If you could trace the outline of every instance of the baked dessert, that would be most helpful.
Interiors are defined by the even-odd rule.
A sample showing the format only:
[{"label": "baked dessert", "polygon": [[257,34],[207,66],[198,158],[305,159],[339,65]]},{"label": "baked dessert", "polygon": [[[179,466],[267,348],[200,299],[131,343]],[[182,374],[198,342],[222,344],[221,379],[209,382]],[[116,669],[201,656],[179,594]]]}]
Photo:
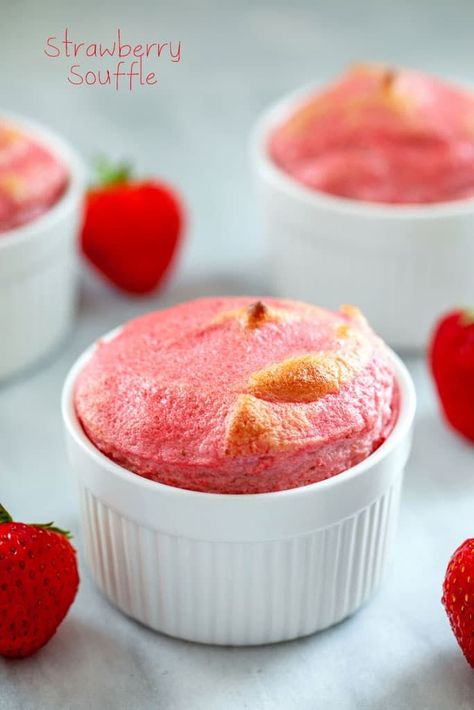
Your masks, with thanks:
[{"label": "baked dessert", "polygon": [[56,203],[64,191],[68,182],[68,175],[66,167],[53,153],[34,138],[8,121],[0,120],[0,233],[22,225],[40,216]]},{"label": "baked dessert", "polygon": [[398,412],[398,391],[389,352],[356,308],[346,305],[337,313],[296,301],[242,297],[201,299],[146,315],[126,324],[114,338],[98,343],[96,350],[79,375],[74,394],[76,413],[87,436],[101,452],[132,472],[169,485],[199,491],[242,494],[276,491],[310,484],[338,474],[369,456],[390,434]]},{"label": "baked dessert", "polygon": [[474,197],[474,95],[458,86],[413,70],[396,70],[379,65],[363,65],[354,67],[335,83],[303,100],[300,105],[270,136],[268,147],[271,158],[282,170],[307,187],[337,196],[374,202],[407,204],[434,203]]}]

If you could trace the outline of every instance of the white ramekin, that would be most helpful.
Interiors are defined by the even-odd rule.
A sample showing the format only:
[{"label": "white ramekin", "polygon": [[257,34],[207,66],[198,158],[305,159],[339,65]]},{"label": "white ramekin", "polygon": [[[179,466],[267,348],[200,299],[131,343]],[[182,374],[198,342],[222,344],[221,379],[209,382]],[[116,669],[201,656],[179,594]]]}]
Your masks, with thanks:
[{"label": "white ramekin", "polygon": [[77,375],[93,353],[94,345],[79,358],[65,381],[62,404],[69,458],[79,480],[86,560],[100,588],[111,601],[125,613],[156,630],[188,640],[223,645],[263,644],[296,638],[333,625],[359,608],[379,585],[390,552],[397,521],[403,471],[410,448],[415,396],[411,379],[403,363],[392,353],[401,393],[401,409],[395,428],[384,444],[366,460],[343,473],[326,481],[282,492],[248,495],[227,495],[193,492],[153,482],[131,473],[108,459],[89,441],[75,415],[73,396]]},{"label": "white ramekin", "polygon": [[33,122],[9,113],[1,112],[0,116],[32,135],[53,152],[68,168],[69,182],[65,193],[46,213],[26,224],[0,234],[0,381],[31,365],[49,352],[63,337],[71,324],[74,312],[76,289],[76,240],[84,191],[84,172],[82,164],[75,152],[62,138]]},{"label": "white ramekin", "polygon": [[287,118],[311,91],[307,87],[271,106],[258,121],[251,138],[252,163],[256,177],[257,197],[268,247],[269,268],[274,287],[279,296],[296,298],[335,308],[342,302],[357,303],[377,333],[396,349],[411,350],[424,347],[435,320],[445,310],[453,306],[474,304],[474,199],[429,205],[402,206],[377,204],[336,197],[306,188],[277,167],[269,157],[267,148],[269,133]]}]

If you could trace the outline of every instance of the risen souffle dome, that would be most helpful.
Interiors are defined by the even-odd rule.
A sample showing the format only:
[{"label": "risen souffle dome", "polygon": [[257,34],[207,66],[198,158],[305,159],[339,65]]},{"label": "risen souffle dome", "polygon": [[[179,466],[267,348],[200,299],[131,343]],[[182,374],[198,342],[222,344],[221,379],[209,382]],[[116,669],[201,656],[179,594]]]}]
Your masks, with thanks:
[{"label": "risen souffle dome", "polygon": [[53,206],[65,191],[68,181],[68,173],[66,167],[49,149],[27,133],[10,122],[0,119],[0,233],[25,224],[39,217]]},{"label": "risen souffle dome", "polygon": [[411,204],[435,203],[474,197],[474,95],[458,86],[420,72],[404,69],[396,70],[379,65],[361,65],[352,69],[332,85],[306,98],[271,134],[268,147],[271,158],[281,169],[309,188],[342,197],[373,202]]},{"label": "risen souffle dome", "polygon": [[398,412],[398,392],[389,352],[356,308],[344,305],[337,313],[296,301],[229,297],[197,300],[141,317],[126,324],[112,340],[101,341],[78,377],[75,392],[76,413],[88,437],[101,452],[132,472],[161,483],[192,490],[222,493],[259,493],[293,488],[328,479],[363,460],[382,444],[393,427]]}]

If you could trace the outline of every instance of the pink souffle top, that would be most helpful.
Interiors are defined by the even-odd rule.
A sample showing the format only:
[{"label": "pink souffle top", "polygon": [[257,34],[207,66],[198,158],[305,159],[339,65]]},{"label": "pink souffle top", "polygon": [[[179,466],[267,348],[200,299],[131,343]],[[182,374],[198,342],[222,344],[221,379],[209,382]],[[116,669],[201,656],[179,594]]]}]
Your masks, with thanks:
[{"label": "pink souffle top", "polygon": [[38,141],[11,123],[0,120],[0,234],[31,221],[43,214],[58,200],[65,190],[68,180],[67,170],[60,160]]},{"label": "pink souffle top", "polygon": [[136,474],[169,485],[193,490],[222,493],[255,493],[288,489],[328,479],[363,460],[381,445],[391,431],[398,412],[398,392],[391,360],[385,345],[371,330],[357,308],[346,306],[336,313],[303,303],[265,298],[205,298],[137,318],[125,325],[113,339],[100,342],[78,378],[75,391],[75,410],[88,438],[104,454]]},{"label": "pink souffle top", "polygon": [[396,70],[376,65],[365,65],[354,68],[334,84],[319,92],[309,96],[271,134],[268,145],[269,156],[285,172],[309,188],[345,198],[384,203],[416,204],[444,202],[474,197],[474,94],[434,77],[413,70]]}]

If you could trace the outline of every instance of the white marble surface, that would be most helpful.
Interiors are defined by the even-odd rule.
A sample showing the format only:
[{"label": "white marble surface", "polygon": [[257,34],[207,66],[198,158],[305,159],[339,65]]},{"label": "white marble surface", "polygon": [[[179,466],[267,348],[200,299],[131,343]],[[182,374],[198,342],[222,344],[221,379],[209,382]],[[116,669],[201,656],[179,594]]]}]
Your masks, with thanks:
[{"label": "white marble surface", "polygon": [[[190,208],[188,239],[178,271],[165,293],[143,300],[118,296],[88,273],[83,276],[81,305],[76,328],[60,351],[40,368],[0,389],[0,497],[16,516],[27,519],[52,518],[73,530],[81,553],[81,541],[74,485],[64,452],[58,400],[64,375],[79,352],[98,335],[139,312],[202,294],[268,291],[265,268],[253,207],[246,157],[246,137],[255,115],[268,101],[300,83],[335,72],[346,62],[365,56],[392,60],[454,75],[468,75],[474,65],[474,46],[471,39],[474,10],[472,3],[387,2],[216,2],[134,3],[67,3],[18,0],[0,4],[0,100],[7,108],[35,116],[62,130],[88,158],[100,150],[116,156],[131,155],[140,170],[163,174],[180,186]],[[416,381],[419,403],[413,454],[407,470],[397,548],[393,568],[376,598],[352,618],[333,629],[303,640],[265,648],[227,649],[198,646],[160,636],[124,617],[101,597],[81,563],[82,581],[78,599],[54,640],[34,658],[21,662],[0,662],[0,710],[48,708],[158,708],[166,710],[227,710],[402,709],[465,710],[474,707],[474,676],[458,650],[440,603],[442,577],[449,555],[459,542],[473,534],[474,450],[449,432],[441,422],[422,360],[409,362]],[[137,40],[173,37],[183,40],[183,63],[164,70],[161,88],[128,94],[101,89],[71,90],[64,82],[64,66],[52,65],[40,55],[45,38],[67,24],[81,40],[107,39],[118,24]]]}]

